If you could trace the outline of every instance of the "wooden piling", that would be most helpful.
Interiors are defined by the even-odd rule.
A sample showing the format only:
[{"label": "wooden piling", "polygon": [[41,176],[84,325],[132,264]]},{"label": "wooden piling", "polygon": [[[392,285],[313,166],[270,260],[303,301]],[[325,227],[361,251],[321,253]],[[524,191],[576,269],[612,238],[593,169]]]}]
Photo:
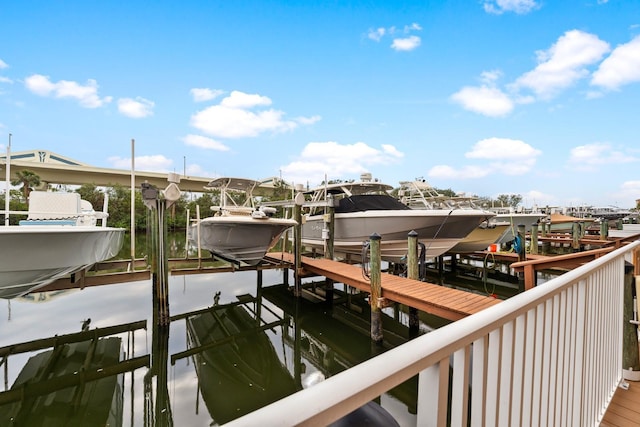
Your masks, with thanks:
[{"label": "wooden piling", "polygon": [[533,254],[538,254],[538,228],[539,228],[538,224],[533,224],[531,229],[530,238],[530,253]]},{"label": "wooden piling", "polygon": [[580,241],[579,243],[580,235],[580,224],[577,222],[573,222],[572,225],[572,246],[571,246],[574,251],[579,251],[580,247]]},{"label": "wooden piling", "polygon": [[603,219],[600,224],[600,240],[607,240],[608,238],[608,220],[605,220]]},{"label": "wooden piling", "polygon": [[370,236],[370,279],[371,289],[369,302],[371,309],[371,338],[374,343],[378,345],[382,345],[383,339],[383,332],[381,310],[381,296],[382,292],[381,285],[381,259],[380,246],[381,236],[375,233]]},{"label": "wooden piling", "polygon": [[[418,265],[418,233],[413,230],[408,233],[408,247],[407,270],[407,278],[417,280],[419,280]],[[409,306],[409,338],[415,338],[419,332],[419,320],[418,309]]]}]

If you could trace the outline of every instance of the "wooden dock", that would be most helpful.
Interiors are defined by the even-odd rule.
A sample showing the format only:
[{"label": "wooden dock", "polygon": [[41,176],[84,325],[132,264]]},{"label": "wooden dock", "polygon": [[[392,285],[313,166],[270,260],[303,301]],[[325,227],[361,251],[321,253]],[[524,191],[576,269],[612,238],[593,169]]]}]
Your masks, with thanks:
[{"label": "wooden dock", "polygon": [[628,390],[618,387],[611,402],[608,407],[600,425],[604,427],[628,427],[640,425],[640,383],[628,381]]},{"label": "wooden dock", "polygon": [[[381,273],[382,298],[409,306],[453,321],[458,320],[499,303],[498,299],[425,282],[405,278],[385,273]],[[361,267],[323,258],[312,258],[303,256],[301,261],[303,270],[314,275],[320,275],[339,283],[343,283],[369,293],[371,286],[369,281],[363,274]],[[267,254],[269,258],[295,263],[293,254],[280,252]]]}]

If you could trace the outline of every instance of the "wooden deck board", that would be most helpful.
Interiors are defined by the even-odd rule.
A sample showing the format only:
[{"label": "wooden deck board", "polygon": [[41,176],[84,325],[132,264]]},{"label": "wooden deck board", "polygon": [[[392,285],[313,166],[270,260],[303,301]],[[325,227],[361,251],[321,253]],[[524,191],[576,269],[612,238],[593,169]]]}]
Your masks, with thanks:
[{"label": "wooden deck board", "polygon": [[[457,320],[496,304],[500,301],[494,298],[416,280],[409,279],[385,273],[381,273],[382,298],[401,303],[425,312],[431,313],[450,320]],[[317,274],[341,283],[349,285],[366,292],[370,292],[370,280],[364,277],[361,267],[322,258],[316,258],[302,257],[302,267],[305,271]],[[286,261],[294,263],[293,255],[285,253],[269,253],[268,257]]]},{"label": "wooden deck board", "polygon": [[628,381],[629,387],[627,390],[620,388],[617,389],[600,425],[604,427],[628,427],[640,425],[640,382]]}]

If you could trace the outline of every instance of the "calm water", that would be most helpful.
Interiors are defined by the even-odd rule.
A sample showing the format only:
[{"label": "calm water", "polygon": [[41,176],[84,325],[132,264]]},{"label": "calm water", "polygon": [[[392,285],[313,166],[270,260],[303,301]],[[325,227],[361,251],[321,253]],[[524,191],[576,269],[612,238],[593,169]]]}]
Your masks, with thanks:
[{"label": "calm water", "polygon": [[[258,272],[246,272],[169,276],[169,311],[174,320],[165,329],[154,325],[152,282],[148,281],[94,287],[48,294],[34,294],[27,298],[0,301],[0,347],[54,336],[80,332],[84,320],[91,319],[89,329],[108,327],[144,320],[148,326],[131,334],[119,334],[125,358],[150,356],[150,366],[136,369],[121,376],[122,386],[115,394],[111,408],[123,426],[167,425],[186,426],[209,426],[223,423],[270,401],[299,389],[308,382],[333,375],[406,340],[408,336],[407,320],[403,314],[389,309],[385,314],[385,349],[372,347],[369,337],[369,315],[366,307],[349,310],[338,304],[331,310],[321,303],[295,299],[283,284],[284,278],[282,270],[265,270],[262,277],[262,290],[258,291]],[[415,399],[416,381],[410,381],[380,398],[379,403],[404,426],[415,426]],[[10,388],[30,357],[45,350],[9,356],[5,382]],[[202,311],[188,321],[178,315]],[[197,347],[203,347],[192,356],[183,352]],[[422,332],[431,328],[423,324]]]}]

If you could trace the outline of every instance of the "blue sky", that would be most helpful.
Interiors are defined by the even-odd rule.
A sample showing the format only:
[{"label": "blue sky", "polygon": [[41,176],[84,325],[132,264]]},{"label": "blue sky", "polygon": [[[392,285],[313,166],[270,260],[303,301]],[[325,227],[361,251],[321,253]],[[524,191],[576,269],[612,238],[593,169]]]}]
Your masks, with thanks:
[{"label": "blue sky", "polygon": [[259,179],[279,175],[290,182],[317,185],[324,179],[355,179],[364,171],[389,184],[421,177],[436,187],[488,197],[514,193],[522,195],[526,206],[616,205],[631,208],[640,197],[640,2],[608,0],[346,1],[184,1],[178,2],[32,1],[4,2],[0,15],[0,147],[4,152],[11,133],[12,152],[44,148],[98,167],[129,168],[133,138],[138,170],[178,172],[201,177],[235,176]]}]

